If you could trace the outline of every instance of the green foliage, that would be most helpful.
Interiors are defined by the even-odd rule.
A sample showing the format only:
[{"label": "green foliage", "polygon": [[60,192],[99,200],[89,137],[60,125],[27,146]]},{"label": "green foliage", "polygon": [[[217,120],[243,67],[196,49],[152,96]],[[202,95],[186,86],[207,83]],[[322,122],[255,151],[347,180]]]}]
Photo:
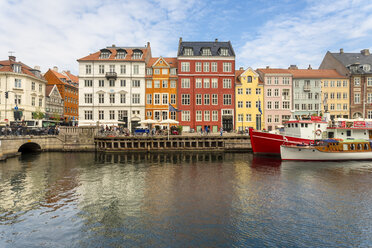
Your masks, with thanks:
[{"label": "green foliage", "polygon": [[34,119],[39,120],[43,119],[45,115],[45,114],[38,109],[37,111],[36,109],[36,111],[32,113]]},{"label": "green foliage", "polygon": [[180,134],[182,134],[183,126],[177,126],[178,132]]}]

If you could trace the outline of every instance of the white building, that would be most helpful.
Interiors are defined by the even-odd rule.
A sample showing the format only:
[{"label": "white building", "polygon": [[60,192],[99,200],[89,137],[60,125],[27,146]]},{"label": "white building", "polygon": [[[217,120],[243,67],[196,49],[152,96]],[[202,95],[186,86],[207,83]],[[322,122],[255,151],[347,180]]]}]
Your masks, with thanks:
[{"label": "white building", "polygon": [[79,125],[121,125],[132,130],[140,124],[138,122],[145,119],[145,72],[146,64],[151,57],[151,50],[149,41],[145,47],[116,47],[115,45],[103,49],[78,60],[79,64]]},{"label": "white building", "polygon": [[40,121],[34,119],[34,113],[41,113],[45,114],[45,89],[47,81],[43,77],[40,72],[40,68],[36,66],[34,70],[21,62],[17,62],[15,56],[9,56],[9,60],[0,61],[0,117],[1,121],[10,124],[15,121],[15,114],[18,121],[25,121],[30,125],[35,125],[35,123]]}]

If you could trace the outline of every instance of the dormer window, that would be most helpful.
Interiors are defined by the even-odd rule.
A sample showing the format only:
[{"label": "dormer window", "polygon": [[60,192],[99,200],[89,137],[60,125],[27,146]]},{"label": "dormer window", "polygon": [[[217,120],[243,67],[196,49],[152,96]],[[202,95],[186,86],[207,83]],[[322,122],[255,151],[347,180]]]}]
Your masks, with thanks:
[{"label": "dormer window", "polygon": [[21,73],[21,65],[17,64],[13,64],[13,71],[16,73]]},{"label": "dormer window", "polygon": [[189,56],[193,56],[194,55],[193,50],[192,48],[185,48],[184,50],[184,54],[182,55]]},{"label": "dormer window", "polygon": [[227,48],[221,48],[220,51],[220,56],[229,56],[229,53]]},{"label": "dormer window", "polygon": [[371,68],[370,65],[366,64],[365,63],[362,67],[365,72],[369,72]]},{"label": "dormer window", "polygon": [[117,59],[124,59],[126,56],[126,51],[122,49],[121,50],[117,50],[116,60]]},{"label": "dormer window", "polygon": [[212,55],[211,50],[210,48],[202,48],[202,54],[200,55],[205,56],[211,56]]},{"label": "dormer window", "polygon": [[132,58],[135,59],[141,59],[142,55],[143,54],[141,50],[135,50],[134,49]]}]

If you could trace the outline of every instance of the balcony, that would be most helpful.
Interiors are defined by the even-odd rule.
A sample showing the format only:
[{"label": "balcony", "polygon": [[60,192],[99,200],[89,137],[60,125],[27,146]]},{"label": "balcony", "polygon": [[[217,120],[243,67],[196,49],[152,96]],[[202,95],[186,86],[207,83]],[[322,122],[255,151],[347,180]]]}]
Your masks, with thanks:
[{"label": "balcony", "polygon": [[117,78],[117,73],[115,72],[106,72],[106,77],[109,81],[109,79],[113,79],[116,80]]},{"label": "balcony", "polygon": [[304,85],[303,91],[304,90],[306,92],[310,91],[311,89],[310,85]]}]

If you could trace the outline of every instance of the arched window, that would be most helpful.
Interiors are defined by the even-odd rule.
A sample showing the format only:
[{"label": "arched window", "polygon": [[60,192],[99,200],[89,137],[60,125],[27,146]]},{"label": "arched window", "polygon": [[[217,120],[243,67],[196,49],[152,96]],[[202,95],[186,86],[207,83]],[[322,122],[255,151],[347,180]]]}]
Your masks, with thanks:
[{"label": "arched window", "polygon": [[353,114],[353,118],[355,119],[356,118],[362,118],[362,114],[359,112],[357,112]]},{"label": "arched window", "polygon": [[247,81],[249,83],[253,82],[252,81],[252,76],[248,76]]}]

